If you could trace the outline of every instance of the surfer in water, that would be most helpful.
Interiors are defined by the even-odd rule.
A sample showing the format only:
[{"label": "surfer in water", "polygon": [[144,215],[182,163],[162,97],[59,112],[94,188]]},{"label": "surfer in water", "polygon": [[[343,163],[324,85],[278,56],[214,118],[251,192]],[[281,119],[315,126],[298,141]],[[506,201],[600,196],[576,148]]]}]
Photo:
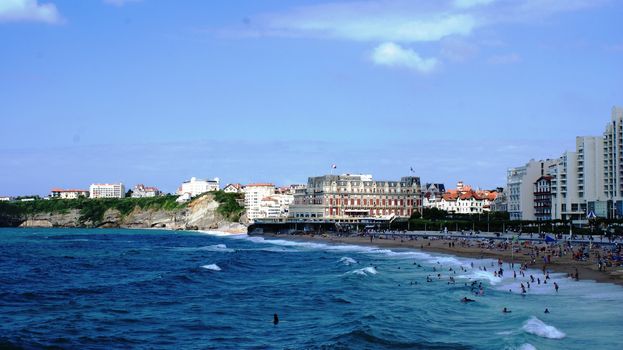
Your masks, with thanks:
[{"label": "surfer in water", "polygon": [[511,313],[511,310],[508,310],[505,306],[503,309],[503,313]]},{"label": "surfer in water", "polygon": [[461,299],[461,302],[465,303],[474,302],[475,302],[475,300],[465,297]]},{"label": "surfer in water", "polygon": [[277,313],[275,313],[273,319],[273,324],[276,325],[279,323],[279,318]]}]

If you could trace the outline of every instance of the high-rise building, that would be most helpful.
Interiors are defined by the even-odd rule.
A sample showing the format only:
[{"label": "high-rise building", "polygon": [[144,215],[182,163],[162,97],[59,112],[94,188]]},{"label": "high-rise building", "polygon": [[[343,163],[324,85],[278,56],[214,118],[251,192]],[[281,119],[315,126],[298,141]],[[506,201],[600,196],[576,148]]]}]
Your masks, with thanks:
[{"label": "high-rise building", "polygon": [[[523,180],[532,176],[528,173],[550,176],[551,208],[551,219],[571,220],[585,223],[588,216],[610,217],[623,215],[623,108],[613,106],[611,121],[606,127],[603,137],[599,136],[577,136],[575,152],[567,151],[559,158],[543,166],[541,174],[536,173],[537,167],[530,171],[530,163],[523,167],[509,169],[508,178],[508,210],[512,219],[533,220],[548,217],[541,210],[547,196],[545,183],[533,181],[535,188],[533,195],[534,204],[533,209],[526,205],[528,198],[520,188],[523,184]],[[533,215],[532,210],[540,211],[537,216]]]},{"label": "high-rise building", "polygon": [[[612,209],[617,217],[623,215],[623,108],[619,107],[613,107],[611,114],[611,121],[606,127],[603,137],[603,192],[606,197],[611,203]],[[607,215],[611,216],[612,212]]]}]

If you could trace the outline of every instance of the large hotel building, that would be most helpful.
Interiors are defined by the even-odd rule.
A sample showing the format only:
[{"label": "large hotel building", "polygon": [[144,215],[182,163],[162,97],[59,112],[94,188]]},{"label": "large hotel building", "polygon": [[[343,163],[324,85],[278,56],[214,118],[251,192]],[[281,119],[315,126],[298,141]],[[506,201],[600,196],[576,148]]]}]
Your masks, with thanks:
[{"label": "large hotel building", "polygon": [[290,205],[289,212],[290,219],[303,219],[307,221],[322,221],[355,222],[365,219],[390,219],[394,217],[410,217],[413,212],[421,210],[422,201],[419,177],[403,177],[397,181],[385,181],[373,180],[371,175],[328,175],[308,178],[307,188],[297,189],[294,196],[294,203]]}]

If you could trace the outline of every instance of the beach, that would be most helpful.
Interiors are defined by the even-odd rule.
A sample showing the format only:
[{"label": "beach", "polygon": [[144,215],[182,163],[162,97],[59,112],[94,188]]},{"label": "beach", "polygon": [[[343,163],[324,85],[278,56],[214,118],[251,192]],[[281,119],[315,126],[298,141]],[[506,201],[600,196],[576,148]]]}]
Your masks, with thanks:
[{"label": "beach", "polygon": [[[323,234],[304,234],[288,235],[266,233],[262,236],[301,241],[316,241],[329,243],[363,245],[390,248],[398,248],[411,249],[455,255],[460,257],[501,259],[505,263],[513,263],[517,265],[528,264],[528,267],[540,270],[544,268],[550,271],[573,275],[577,272],[579,280],[591,280],[604,283],[612,283],[623,286],[623,267],[607,267],[600,272],[595,256],[601,251],[597,244],[594,244],[591,250],[590,259],[582,261],[574,260],[570,252],[561,256],[554,254],[545,254],[551,257],[549,263],[544,263],[542,255],[535,259],[530,256],[531,248],[524,247],[523,244],[516,243],[514,247],[520,250],[512,252],[510,247],[481,247],[476,244],[477,240],[463,236],[454,236],[445,239],[434,237],[425,238],[419,237],[412,239],[402,239],[397,235],[387,239],[380,235],[375,235],[371,241],[370,236]],[[545,248],[547,244],[541,243],[538,247]]]}]

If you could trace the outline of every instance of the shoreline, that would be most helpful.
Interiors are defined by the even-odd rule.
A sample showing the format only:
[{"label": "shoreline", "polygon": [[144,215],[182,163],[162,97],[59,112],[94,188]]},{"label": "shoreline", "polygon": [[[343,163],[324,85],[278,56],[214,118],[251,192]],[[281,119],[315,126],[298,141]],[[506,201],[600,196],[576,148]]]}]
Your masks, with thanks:
[{"label": "shoreline", "polygon": [[[482,259],[500,259],[505,263],[513,263],[518,264],[527,263],[529,268],[538,270],[542,269],[544,265],[541,261],[542,257],[537,258],[536,262],[532,264],[532,258],[523,251],[513,255],[510,250],[502,250],[463,246],[459,245],[460,238],[448,239],[440,239],[418,238],[414,240],[386,239],[374,238],[371,242],[369,237],[359,236],[314,235],[310,234],[285,235],[280,234],[265,233],[257,236],[297,241],[310,242],[320,242],[332,244],[348,244],[390,248],[411,249],[426,252],[432,252],[453,255],[460,257]],[[579,275],[579,280],[590,280],[599,283],[610,283],[623,286],[623,268],[610,267],[605,271],[599,271],[592,255],[590,261],[574,261],[568,253],[561,257],[553,257],[550,263],[546,264],[545,268],[555,273],[573,274],[577,271]],[[449,242],[454,242],[456,246],[448,247]],[[596,251],[594,246],[592,253]]]}]

